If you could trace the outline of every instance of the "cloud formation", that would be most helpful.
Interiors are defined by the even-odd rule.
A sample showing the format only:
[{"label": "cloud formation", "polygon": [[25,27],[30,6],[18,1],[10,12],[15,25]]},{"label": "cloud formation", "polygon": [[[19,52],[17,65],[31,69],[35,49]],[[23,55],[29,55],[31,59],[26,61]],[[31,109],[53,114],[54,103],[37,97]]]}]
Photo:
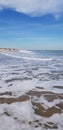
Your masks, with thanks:
[{"label": "cloud formation", "polygon": [[37,16],[42,16],[46,14],[51,14],[55,16],[57,19],[59,15],[63,13],[63,0],[0,0],[0,9],[3,9],[7,7],[7,8],[11,8],[19,12],[24,13],[30,16],[34,16],[32,17]]}]

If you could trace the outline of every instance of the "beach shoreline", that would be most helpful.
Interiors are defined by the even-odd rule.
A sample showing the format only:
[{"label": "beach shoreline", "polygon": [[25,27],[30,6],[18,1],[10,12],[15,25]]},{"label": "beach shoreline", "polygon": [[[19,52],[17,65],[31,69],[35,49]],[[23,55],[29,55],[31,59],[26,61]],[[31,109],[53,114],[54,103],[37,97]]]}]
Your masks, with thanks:
[{"label": "beach shoreline", "polygon": [[12,48],[0,48],[0,52],[18,52],[19,50],[20,49]]}]

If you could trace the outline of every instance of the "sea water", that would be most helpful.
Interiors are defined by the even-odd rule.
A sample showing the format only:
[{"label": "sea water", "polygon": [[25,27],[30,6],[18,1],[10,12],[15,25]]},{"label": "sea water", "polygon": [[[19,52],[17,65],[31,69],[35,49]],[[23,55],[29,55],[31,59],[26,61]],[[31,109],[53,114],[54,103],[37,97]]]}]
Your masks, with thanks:
[{"label": "sea water", "polygon": [[[8,129],[15,130],[27,130],[25,129],[34,130],[40,130],[45,129],[43,130],[49,129],[47,130],[51,129],[55,130],[55,129],[59,130],[63,130],[63,111],[61,107],[58,108],[57,104],[63,103],[63,51],[57,50],[20,50],[17,52],[8,52],[0,53],[0,130],[4,130]],[[37,107],[36,103],[40,103],[45,109],[47,112],[47,109],[52,108],[56,106],[59,110],[58,111],[60,112],[54,112],[51,116],[47,117],[36,113],[35,111],[35,107]],[[45,93],[46,95],[50,94],[50,98],[51,98],[51,94],[55,97],[53,101],[48,101],[45,97]],[[24,99],[26,100],[19,99],[20,96],[28,96],[29,98],[28,100]],[[36,104],[34,105],[33,106],[33,101]],[[35,95],[33,95],[34,93],[35,92]],[[36,93],[36,92],[39,92],[37,94]],[[61,98],[58,97],[62,96],[61,97]],[[38,120],[38,122],[35,121]],[[38,94],[39,93],[39,97]],[[56,93],[56,97],[55,95]],[[48,123],[49,121],[49,125]],[[12,128],[11,126],[12,124]]]}]

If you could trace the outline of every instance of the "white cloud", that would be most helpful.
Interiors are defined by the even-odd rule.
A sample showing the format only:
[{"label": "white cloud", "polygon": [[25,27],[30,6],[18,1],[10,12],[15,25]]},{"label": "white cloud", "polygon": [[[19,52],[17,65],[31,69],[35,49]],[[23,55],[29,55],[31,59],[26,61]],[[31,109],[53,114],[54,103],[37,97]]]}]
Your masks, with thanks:
[{"label": "white cloud", "polygon": [[59,17],[56,17],[63,13],[63,0],[0,0],[0,8],[8,7],[13,9],[19,12],[24,13],[31,16],[41,16],[49,13],[50,14],[54,15],[57,19]]}]

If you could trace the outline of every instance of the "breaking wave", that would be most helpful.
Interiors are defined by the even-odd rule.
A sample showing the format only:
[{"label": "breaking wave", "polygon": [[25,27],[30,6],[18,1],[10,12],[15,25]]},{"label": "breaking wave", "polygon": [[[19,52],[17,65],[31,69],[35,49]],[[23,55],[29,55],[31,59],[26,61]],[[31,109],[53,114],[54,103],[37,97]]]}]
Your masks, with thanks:
[{"label": "breaking wave", "polygon": [[31,51],[27,50],[19,50],[20,53],[31,54],[35,54]]},{"label": "breaking wave", "polygon": [[52,61],[54,59],[50,58],[41,58],[31,57],[21,56],[23,57],[16,55],[14,55],[6,53],[1,53],[3,54],[10,57],[22,59],[26,60],[30,60],[41,61]]}]

